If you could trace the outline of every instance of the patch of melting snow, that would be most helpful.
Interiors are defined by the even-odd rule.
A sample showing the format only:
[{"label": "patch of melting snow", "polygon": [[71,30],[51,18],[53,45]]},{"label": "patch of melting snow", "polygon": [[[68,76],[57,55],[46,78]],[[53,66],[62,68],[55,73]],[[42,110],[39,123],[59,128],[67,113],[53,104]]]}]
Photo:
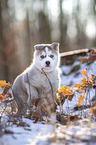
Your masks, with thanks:
[{"label": "patch of melting snow", "polygon": [[[96,72],[96,63],[94,62],[89,65],[83,64],[80,63],[80,59],[79,61],[76,61],[72,64],[74,65],[62,66],[61,68],[62,72],[61,79],[61,85],[64,85],[69,86],[73,89],[75,84],[77,83],[81,83],[82,82],[82,78],[85,78],[81,75],[81,71],[84,69],[86,69],[88,73],[88,76],[91,77],[91,73],[93,73],[95,76]],[[79,66],[79,69],[75,71],[74,69],[74,72],[71,72],[72,68],[77,67],[75,66]]]},{"label": "patch of melting snow", "polygon": [[41,144],[43,145],[44,142],[44,145],[45,145],[45,142],[48,142],[47,139],[52,136],[53,126],[51,125],[46,125],[39,123],[34,124],[32,120],[26,119],[24,117],[24,121],[30,125],[30,127],[25,128],[27,127],[22,128],[24,127],[18,127],[14,125],[6,128],[8,129],[6,130],[9,130],[13,132],[13,134],[11,135],[4,135],[1,137],[0,138],[0,145],[26,145],[24,144],[29,145],[36,145],[37,143],[41,145]]},{"label": "patch of melting snow", "polygon": [[60,140],[63,140],[64,139],[68,141],[69,141],[68,144],[69,145],[80,145],[78,144],[85,145],[96,145],[96,123],[91,122],[90,119],[83,119],[85,120],[81,120],[74,123],[73,124],[69,123],[69,125],[63,126],[61,128],[61,125],[58,129],[57,131],[56,129],[57,135],[59,137],[56,137]]},{"label": "patch of melting snow", "polygon": [[[13,134],[11,135],[4,135],[1,137],[0,138],[0,145],[50,145],[63,145],[67,140],[68,144],[68,145],[72,145],[72,143],[77,145],[81,144],[82,145],[87,145],[88,142],[89,144],[90,145],[95,145],[96,139],[96,123],[91,122],[90,119],[84,119],[82,122],[81,120],[74,123],[70,123],[67,125],[66,126],[58,124],[60,125],[57,128],[56,125],[54,130],[53,125],[48,124],[44,124],[38,123],[34,124],[32,120],[23,118],[25,119],[22,120],[24,121],[31,126],[29,127],[18,127],[14,125],[6,128],[9,130],[13,132]],[[56,139],[52,141],[51,141],[54,136],[56,136]],[[95,140],[92,140],[93,139]]]}]

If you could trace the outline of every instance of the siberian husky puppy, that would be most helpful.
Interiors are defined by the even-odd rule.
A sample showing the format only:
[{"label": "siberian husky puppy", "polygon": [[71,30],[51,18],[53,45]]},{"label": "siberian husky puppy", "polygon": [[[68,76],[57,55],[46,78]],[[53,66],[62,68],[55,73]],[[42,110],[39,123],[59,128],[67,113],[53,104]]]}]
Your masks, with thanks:
[{"label": "siberian husky puppy", "polygon": [[54,100],[55,99],[57,90],[58,90],[60,83],[60,77],[59,64],[60,60],[59,53],[59,43],[54,43],[50,44],[39,44],[34,46],[35,50],[34,54],[33,63],[21,74],[16,78],[13,84],[12,91],[13,91],[13,95],[17,103],[18,107],[18,113],[21,114],[25,114],[27,109],[27,106],[30,106],[32,102],[32,100],[37,99],[44,97],[48,94],[53,95]]}]

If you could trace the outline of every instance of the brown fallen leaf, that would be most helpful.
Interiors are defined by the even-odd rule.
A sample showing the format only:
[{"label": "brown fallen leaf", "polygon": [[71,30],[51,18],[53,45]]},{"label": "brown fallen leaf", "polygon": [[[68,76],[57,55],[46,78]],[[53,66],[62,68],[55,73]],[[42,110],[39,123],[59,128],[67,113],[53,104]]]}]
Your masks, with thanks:
[{"label": "brown fallen leaf", "polygon": [[80,119],[77,114],[69,116],[64,115],[59,113],[56,114],[56,118],[61,124],[65,125],[70,121],[75,121],[79,119]]},{"label": "brown fallen leaf", "polygon": [[96,116],[96,106],[92,107],[91,107],[90,111],[92,115]]},{"label": "brown fallen leaf", "polygon": [[90,53],[89,56],[86,56],[81,59],[81,63],[83,64],[84,63],[89,63],[94,61],[95,59],[96,61],[96,52],[94,53]]}]

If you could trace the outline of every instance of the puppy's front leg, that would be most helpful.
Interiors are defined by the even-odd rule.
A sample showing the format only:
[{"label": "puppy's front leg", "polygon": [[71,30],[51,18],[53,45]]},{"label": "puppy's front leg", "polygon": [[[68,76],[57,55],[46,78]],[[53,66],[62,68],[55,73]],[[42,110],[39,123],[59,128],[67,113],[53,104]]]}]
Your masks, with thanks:
[{"label": "puppy's front leg", "polygon": [[[36,101],[35,100],[39,99],[38,96],[38,91],[35,87],[31,86],[30,85],[30,90],[28,90],[28,98],[27,103],[29,107],[33,104],[31,103]],[[33,100],[34,100],[34,101],[33,102]]]}]

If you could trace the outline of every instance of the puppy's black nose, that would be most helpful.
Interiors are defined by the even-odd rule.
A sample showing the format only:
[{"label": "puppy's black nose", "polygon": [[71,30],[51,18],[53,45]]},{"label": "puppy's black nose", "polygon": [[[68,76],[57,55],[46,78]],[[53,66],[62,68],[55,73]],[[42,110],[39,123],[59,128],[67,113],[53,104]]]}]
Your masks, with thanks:
[{"label": "puppy's black nose", "polygon": [[48,67],[50,65],[50,61],[47,61],[45,62]]}]

